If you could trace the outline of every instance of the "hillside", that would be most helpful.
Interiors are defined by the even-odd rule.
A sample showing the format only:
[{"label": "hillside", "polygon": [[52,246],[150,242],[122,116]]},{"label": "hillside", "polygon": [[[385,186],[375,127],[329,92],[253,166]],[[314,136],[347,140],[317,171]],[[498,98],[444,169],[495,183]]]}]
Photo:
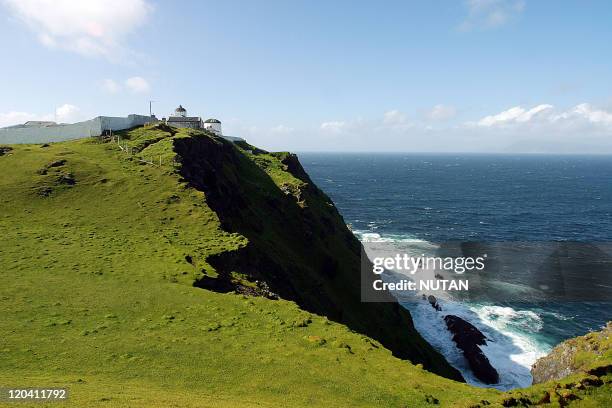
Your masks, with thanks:
[{"label": "hillside", "polygon": [[[382,407],[459,406],[535,403],[553,383],[542,384],[518,394],[479,389],[434,374],[458,379],[458,374],[413,329],[409,313],[391,304],[363,304],[359,302],[359,244],[345,227],[333,204],[310,180],[293,154],[265,152],[245,144],[237,146],[203,133],[157,126],[123,133],[123,143],[135,153],[129,156],[110,140],[83,140],[46,145],[16,145],[0,149],[0,240],[1,304],[0,384],[4,386],[67,386],[71,391],[69,406],[188,406],[233,407],[268,406]],[[609,398],[608,374],[605,369],[600,380],[574,391],[578,398],[566,402],[597,405]]]},{"label": "hillside", "polygon": [[587,335],[567,340],[557,346],[546,356],[539,359],[532,367],[533,382],[537,384],[552,381],[560,380],[570,375],[583,374],[601,374],[611,370],[610,363],[612,359],[612,322],[609,322],[606,328],[601,331],[587,334]]}]

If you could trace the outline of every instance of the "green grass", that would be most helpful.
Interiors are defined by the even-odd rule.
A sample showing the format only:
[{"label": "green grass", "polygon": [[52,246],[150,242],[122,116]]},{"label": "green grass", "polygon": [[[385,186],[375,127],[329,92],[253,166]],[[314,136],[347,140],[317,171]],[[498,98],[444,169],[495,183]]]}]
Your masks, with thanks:
[{"label": "green grass", "polygon": [[[187,130],[174,134],[158,129],[138,129],[124,138],[141,152],[131,159],[114,144],[83,140],[53,144],[12,146],[14,150],[0,157],[0,310],[0,386],[64,386],[70,388],[70,401],[48,406],[163,407],[431,407],[435,399],[443,406],[469,407],[481,400],[501,401],[503,394],[493,390],[478,389],[439,377],[394,356],[377,342],[322,317],[302,311],[292,302],[217,293],[191,286],[204,273],[216,273],[206,260],[208,256],[242,248],[247,238],[223,231],[216,213],[208,207],[203,193],[187,187],[177,174],[172,147],[173,138],[191,137]],[[302,182],[285,172],[277,154],[244,155],[262,167],[278,185],[296,185]],[[163,156],[163,166],[143,164],[134,157]],[[63,183],[61,176],[70,173],[76,184]],[[598,401],[602,394],[596,389],[588,401]],[[60,159],[65,164],[47,167]]]}]

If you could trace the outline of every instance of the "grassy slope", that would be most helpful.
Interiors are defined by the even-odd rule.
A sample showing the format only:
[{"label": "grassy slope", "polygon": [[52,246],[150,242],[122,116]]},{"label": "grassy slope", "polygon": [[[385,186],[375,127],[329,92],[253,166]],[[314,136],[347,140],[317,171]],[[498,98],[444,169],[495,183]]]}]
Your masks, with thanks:
[{"label": "grassy slope", "polygon": [[180,173],[193,187],[205,192],[207,205],[219,215],[224,230],[236,232],[245,237],[249,243],[245,249],[209,259],[221,277],[213,280],[206,278],[197,286],[232,289],[227,277],[238,274],[252,282],[265,282],[266,286],[283,298],[293,300],[304,310],[323,315],[356,331],[376,339],[398,357],[421,364],[429,371],[456,380],[462,377],[414,329],[410,314],[395,303],[361,303],[359,270],[360,266],[360,243],[349,230],[330,199],[314,185],[302,168],[296,156],[288,153],[267,153],[244,146],[246,154],[242,153],[230,143],[201,137],[176,139],[175,148],[181,163]]},{"label": "grassy slope", "polygon": [[[501,401],[505,396],[495,391],[477,389],[436,376],[394,357],[378,343],[319,316],[306,313],[291,302],[216,293],[191,286],[203,269],[214,273],[204,257],[243,246],[245,238],[222,231],[217,216],[206,205],[202,194],[181,184],[171,162],[171,140],[166,138],[142,150],[141,157],[164,155],[162,167],[130,161],[114,144],[99,144],[84,140],[41,146],[15,146],[11,154],[0,156],[0,309],[3,317],[0,321],[0,384],[4,386],[68,386],[71,392],[70,406],[200,406],[223,407],[280,406],[373,407],[429,406],[433,396],[444,406],[468,406],[479,400]],[[67,162],[38,175],[39,170],[60,159]],[[600,386],[586,402],[606,397]],[[141,130],[133,139],[146,140],[151,134]],[[64,181],[72,177],[77,183],[72,187]],[[188,137],[185,132],[174,137]]]}]

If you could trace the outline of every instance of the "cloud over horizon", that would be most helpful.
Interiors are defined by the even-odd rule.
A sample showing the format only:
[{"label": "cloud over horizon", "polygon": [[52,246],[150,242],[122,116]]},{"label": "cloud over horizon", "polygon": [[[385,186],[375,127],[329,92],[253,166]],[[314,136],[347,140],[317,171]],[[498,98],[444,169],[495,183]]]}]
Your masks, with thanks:
[{"label": "cloud over horizon", "polygon": [[440,104],[436,105],[429,111],[427,116],[431,119],[435,121],[445,121],[454,118],[458,112],[454,106]]},{"label": "cloud over horizon", "polygon": [[498,127],[521,126],[525,128],[535,125],[548,125],[552,127],[562,128],[573,127],[581,125],[589,125],[593,126],[593,130],[597,128],[612,130],[612,113],[605,110],[596,108],[588,103],[582,103],[566,110],[559,110],[550,104],[541,104],[527,110],[519,105],[493,115],[486,116],[475,122],[468,122],[465,124],[469,126],[488,127]]},{"label": "cloud over horizon", "polygon": [[[543,153],[603,153],[612,154],[612,112],[584,102],[565,109],[558,109],[551,104],[543,103],[530,107],[516,106],[469,121],[449,120],[457,114],[457,108],[440,108],[447,105],[435,105],[421,120],[415,114],[411,120],[409,114],[396,109],[385,112],[379,117],[367,119],[361,118],[324,121],[317,125],[295,128],[281,136],[286,137],[283,143],[287,149],[298,151],[309,151],[318,146],[315,150],[326,151],[345,151],[454,152]],[[229,128],[233,134],[245,136],[255,144],[260,144],[264,147],[278,145],[279,132],[272,128],[230,124]],[[442,122],[437,114],[450,118]]]},{"label": "cloud over horizon", "polygon": [[56,108],[55,113],[38,114],[29,112],[19,111],[11,111],[4,113],[0,113],[0,127],[13,126],[11,125],[22,124],[28,121],[56,121],[59,123],[69,123],[81,120],[83,119],[80,109],[76,106],[71,104],[66,103]]},{"label": "cloud over horizon", "polygon": [[534,118],[539,114],[553,109],[553,106],[548,104],[540,104],[528,110],[525,109],[520,106],[513,107],[509,109],[493,115],[489,115],[481,119],[475,123],[468,122],[468,125],[474,124],[478,126],[488,127],[514,123],[527,122]]}]

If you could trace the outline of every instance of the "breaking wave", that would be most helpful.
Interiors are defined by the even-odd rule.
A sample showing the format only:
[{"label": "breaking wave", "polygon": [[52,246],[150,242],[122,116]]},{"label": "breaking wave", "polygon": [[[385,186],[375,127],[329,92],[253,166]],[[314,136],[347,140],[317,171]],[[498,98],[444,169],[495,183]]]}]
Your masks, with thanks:
[{"label": "breaking wave", "polygon": [[[496,388],[502,390],[526,387],[532,384],[530,369],[534,361],[550,352],[550,345],[543,341],[541,334],[544,324],[541,311],[527,310],[518,310],[506,305],[463,303],[447,299],[438,299],[443,310],[437,311],[426,301],[414,301],[400,303],[411,312],[415,327],[426,340],[446,358],[448,362],[460,371],[468,383],[476,386]],[[476,326],[488,339],[486,346],[481,346],[482,350],[499,374],[500,383],[492,385],[486,385],[475,378],[461,352],[452,340],[452,336],[445,325],[444,316],[451,314],[458,316]],[[398,242],[410,244],[415,251],[422,251],[436,246],[429,242],[409,236],[397,234],[387,234],[383,235],[369,231],[353,231],[362,242]],[[565,319],[562,315],[554,317]]]}]

